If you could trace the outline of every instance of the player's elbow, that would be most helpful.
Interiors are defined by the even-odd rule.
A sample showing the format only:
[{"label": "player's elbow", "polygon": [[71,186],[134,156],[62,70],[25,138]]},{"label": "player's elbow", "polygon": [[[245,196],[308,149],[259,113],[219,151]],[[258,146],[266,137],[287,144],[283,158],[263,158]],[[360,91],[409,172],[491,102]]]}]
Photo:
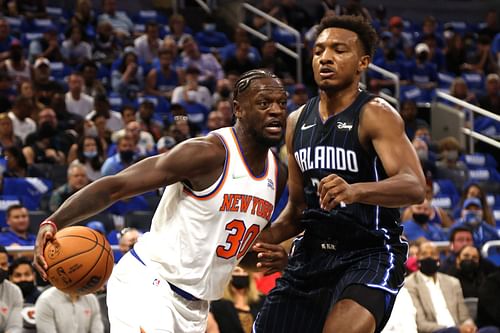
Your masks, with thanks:
[{"label": "player's elbow", "polygon": [[411,204],[421,204],[425,199],[425,194],[426,190],[425,187],[425,183],[417,182],[416,182],[415,186],[411,186],[410,196]]}]

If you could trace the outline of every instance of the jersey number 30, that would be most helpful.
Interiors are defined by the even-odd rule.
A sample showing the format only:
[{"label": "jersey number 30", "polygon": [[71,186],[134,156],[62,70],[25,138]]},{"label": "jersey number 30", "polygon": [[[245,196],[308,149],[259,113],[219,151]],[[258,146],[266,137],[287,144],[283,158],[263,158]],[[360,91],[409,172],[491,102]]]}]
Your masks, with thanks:
[{"label": "jersey number 30", "polygon": [[226,240],[226,244],[218,246],[216,250],[217,255],[222,258],[229,259],[237,255],[237,259],[239,259],[246,254],[249,248],[253,243],[255,239],[258,235],[260,231],[259,225],[255,224],[252,225],[247,229],[244,222],[242,220],[234,219],[226,225],[226,230],[230,233]]}]

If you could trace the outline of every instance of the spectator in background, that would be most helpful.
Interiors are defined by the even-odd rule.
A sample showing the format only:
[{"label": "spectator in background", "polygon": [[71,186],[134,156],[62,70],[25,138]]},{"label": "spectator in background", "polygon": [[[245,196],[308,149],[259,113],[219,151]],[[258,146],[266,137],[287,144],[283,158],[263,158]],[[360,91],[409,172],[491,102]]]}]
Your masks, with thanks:
[{"label": "spectator in background", "polygon": [[266,69],[275,74],[280,78],[285,81],[291,81],[292,77],[291,73],[287,65],[283,59],[278,52],[275,41],[271,39],[263,42],[261,47],[261,51],[262,57],[260,62],[257,67],[261,68]]},{"label": "spectator in background", "polygon": [[119,249],[122,255],[123,255],[133,248],[133,245],[137,242],[138,238],[143,234],[140,231],[134,228],[124,228],[120,233],[119,245]]},{"label": "spectator in background", "polygon": [[245,41],[240,41],[237,45],[236,50],[234,56],[230,56],[224,63],[224,72],[236,72],[239,76],[243,73],[256,67],[257,63],[250,58],[250,48],[251,46],[248,40],[243,40]]},{"label": "spectator in background", "polygon": [[[441,263],[439,271],[446,274],[451,274],[454,270],[456,266],[456,259],[460,251],[466,246],[473,246],[473,236],[471,228],[467,226],[457,226],[451,229],[450,234],[449,240],[450,242],[448,254],[445,258]],[[496,270],[495,266],[492,262],[487,259],[480,257],[479,264],[479,271],[486,276],[490,274]]]},{"label": "spectator in background", "polygon": [[109,21],[100,21],[97,25],[96,33],[96,37],[94,41],[94,47],[93,60],[109,66],[120,56],[122,49],[120,45],[120,42],[114,33],[113,27]]},{"label": "spectator in background", "polygon": [[68,85],[69,91],[65,95],[65,103],[67,111],[71,113],[76,114],[83,118],[87,117],[87,114],[91,112],[94,106],[94,102],[93,97],[83,92],[84,84],[84,80],[81,74],[77,72],[73,72],[68,79]]},{"label": "spectator in background", "polygon": [[73,140],[76,141],[76,137],[84,134],[84,118],[79,115],[72,113],[68,112],[66,105],[65,98],[65,90],[61,90],[55,92],[52,97],[52,102],[51,100],[50,107],[56,112],[58,131],[65,131],[69,134],[73,136]]},{"label": "spectator in background", "polygon": [[492,226],[497,226],[492,212],[490,208],[488,203],[486,194],[478,183],[470,183],[463,189],[461,197],[454,215],[455,218],[459,218],[460,216],[463,205],[466,199],[472,198],[476,198],[480,200],[482,208],[482,212],[483,218],[486,222]]},{"label": "spectator in background", "polygon": [[495,58],[491,52],[491,40],[489,36],[484,35],[480,35],[477,42],[476,48],[476,52],[469,61],[462,65],[462,69],[465,71],[476,72],[485,75],[492,73],[497,73],[498,69],[498,66]]},{"label": "spectator in background", "polygon": [[61,48],[58,38],[58,32],[56,27],[52,24],[44,28],[42,39],[34,40],[29,44],[29,56],[30,62],[34,62],[38,58],[46,58],[50,61],[55,62],[60,62],[64,60],[62,55]]},{"label": "spectator in background", "polygon": [[23,304],[23,298],[22,293],[18,286],[8,280],[9,271],[8,254],[4,246],[0,246],[0,288],[2,291],[0,294],[0,307],[3,311],[0,311],[0,332],[13,332],[18,333],[22,332],[22,317],[21,312]]},{"label": "spectator in background", "polygon": [[410,99],[405,99],[407,100],[402,101],[400,108],[400,114],[404,121],[405,127],[405,131],[410,141],[414,139],[416,129],[424,126],[428,126],[427,122],[417,117],[418,111],[416,102]]},{"label": "spectator in background", "polygon": [[459,226],[465,226],[471,229],[473,234],[474,245],[480,249],[486,242],[493,240],[500,240],[500,231],[485,222],[483,217],[481,201],[477,198],[472,197],[464,201],[461,215],[461,219],[456,222],[452,227],[452,229]]},{"label": "spectator in background", "polygon": [[438,272],[439,262],[439,254],[437,248],[431,242],[427,242],[420,245],[418,254],[419,264],[419,270],[409,276],[406,280],[406,286],[412,297],[412,300],[417,310],[417,327],[419,332],[429,332],[450,333],[469,332],[488,333],[499,332],[494,329],[482,328],[478,330],[466,307],[459,280],[453,277]]},{"label": "spectator in background", "polygon": [[485,26],[479,31],[479,35],[483,35],[487,36],[491,39],[493,39],[494,38],[496,34],[500,32],[500,27],[498,23],[497,9],[491,9],[487,11],[485,19]]},{"label": "spectator in background", "polygon": [[279,6],[278,4],[279,11],[276,15],[284,18],[284,21],[291,26],[292,26],[300,32],[303,32],[311,26],[312,24],[309,14],[296,0],[281,0]]},{"label": "spectator in background", "polygon": [[102,146],[105,153],[107,153],[109,146],[112,144],[111,135],[112,132],[107,128],[107,120],[105,116],[101,114],[96,114],[86,122],[86,126],[87,126],[85,131],[86,135],[94,136],[99,140]]},{"label": "spectator in background", "polygon": [[83,93],[93,97],[100,94],[106,94],[106,90],[103,85],[101,81],[97,79],[98,66],[92,61],[86,61],[81,67],[81,71],[84,82],[83,89]]},{"label": "spectator in background", "polygon": [[46,106],[50,106],[53,98],[54,94],[63,90],[60,84],[51,78],[51,74],[50,61],[46,58],[38,58],[35,62],[33,66],[34,70],[34,81],[33,79],[35,95],[39,102]]},{"label": "spectator in background", "polygon": [[230,282],[226,287],[224,291],[224,295],[222,299],[210,303],[209,323],[215,321],[218,327],[220,333],[247,332],[252,331],[252,326],[255,319],[262,306],[262,299],[257,289],[253,276],[242,268],[237,265],[233,270]]},{"label": "spectator in background", "polygon": [[167,134],[175,139],[176,142],[179,143],[196,135],[195,134],[194,125],[190,122],[188,117],[186,111],[182,105],[178,104],[173,104],[171,107],[171,111],[174,118],[173,124],[171,125]]},{"label": "spectator in background", "polygon": [[441,224],[437,224],[436,220],[439,220],[439,216],[430,204],[430,203],[426,198],[422,204],[414,205],[410,206],[411,216],[410,220],[403,221],[402,225],[404,230],[403,232],[409,241],[414,241],[422,237],[430,241],[446,241],[445,233],[442,228]]},{"label": "spectator in background", "polygon": [[139,105],[139,110],[138,114],[136,118],[140,124],[142,130],[151,133],[156,142],[162,135],[163,129],[163,125],[159,120],[154,119],[155,105],[151,101],[145,100]]},{"label": "spectator in background", "polygon": [[465,102],[467,102],[471,104],[476,105],[478,104],[476,98],[475,94],[469,91],[468,88],[466,81],[461,77],[458,77],[453,80],[451,85],[450,88],[450,95],[459,99]]},{"label": "spectator in background", "polygon": [[151,64],[155,58],[159,56],[158,52],[163,41],[159,37],[159,27],[157,23],[152,21],[150,21],[145,24],[145,33],[134,40],[134,45],[136,53],[141,61],[147,64]]},{"label": "spectator in background", "polygon": [[36,123],[30,118],[31,112],[34,106],[31,99],[26,97],[18,96],[15,101],[12,110],[7,114],[12,121],[14,134],[15,135],[20,138],[23,143],[27,136],[32,133],[36,131]]},{"label": "spectator in background", "polygon": [[443,138],[439,142],[439,146],[440,160],[436,161],[437,170],[436,179],[451,179],[457,188],[462,188],[464,183],[468,180],[468,169],[464,162],[459,160],[460,150],[460,145],[457,139],[451,136]]},{"label": "spectator in background", "polygon": [[301,106],[306,104],[306,103],[309,98],[307,88],[302,84],[297,84],[292,87],[291,96],[287,103],[287,112],[290,113],[296,110]]},{"label": "spectator in background", "polygon": [[478,289],[484,281],[486,276],[479,269],[480,255],[479,251],[476,247],[469,245],[465,245],[458,253],[455,265],[449,274],[460,280],[460,282],[464,298],[473,297],[478,297]]},{"label": "spectator in background", "polygon": [[103,0],[102,7],[103,13],[98,16],[98,22],[109,22],[113,28],[115,34],[120,40],[124,40],[131,36],[133,29],[133,24],[132,22],[125,12],[117,12],[117,0]]},{"label": "spectator in background", "polygon": [[0,245],[5,246],[23,246],[34,245],[35,243],[36,236],[30,233],[29,232],[30,220],[27,208],[19,204],[8,206],[6,213],[6,219],[7,229],[0,233]]},{"label": "spectator in background", "polygon": [[4,70],[7,74],[13,83],[17,85],[24,81],[30,81],[32,78],[32,69],[30,64],[27,59],[25,59],[21,43],[17,40],[13,40],[10,46],[10,50],[8,58],[0,65],[0,70]]},{"label": "spectator in background", "polygon": [[477,322],[480,327],[489,326],[494,326],[500,329],[500,297],[497,296],[500,295],[500,269],[486,277],[485,282],[479,287]]},{"label": "spectator in background", "polygon": [[178,46],[182,48],[183,46],[184,39],[188,37],[193,37],[188,33],[186,31],[185,20],[183,16],[179,14],[174,14],[170,16],[169,21],[170,35],[177,44]]},{"label": "spectator in background", "polygon": [[12,261],[9,267],[9,280],[20,288],[22,292],[23,298],[25,304],[35,304],[36,300],[37,300],[41,293],[37,288],[35,284],[35,274],[34,270],[32,266],[32,259],[25,257],[19,257]]},{"label": "spectator in background", "polygon": [[114,91],[129,100],[135,100],[140,92],[143,90],[144,84],[144,76],[142,67],[139,64],[138,58],[133,47],[127,47],[124,51],[123,55],[116,68],[112,72],[112,87]]},{"label": "spectator in background", "polygon": [[65,132],[58,131],[58,126],[56,114],[54,110],[50,108],[45,108],[39,113],[37,130],[26,138],[26,144],[22,151],[29,166],[35,163],[64,164],[66,163],[66,155],[74,142],[75,138]]},{"label": "spectator in background", "polygon": [[125,135],[131,138],[132,142],[135,147],[135,153],[138,158],[146,157],[152,155],[154,152],[155,142],[153,136],[149,132],[141,130],[141,125],[135,120],[128,123],[125,128]]},{"label": "spectator in background", "polygon": [[217,82],[216,91],[212,94],[212,98],[214,106],[216,106],[219,100],[227,100],[231,98],[232,92],[232,87],[235,85],[232,85],[229,79],[225,78],[224,79]]},{"label": "spectator in background", "polygon": [[450,72],[456,76],[462,75],[462,66],[466,61],[467,54],[463,38],[460,33],[454,33],[448,46],[445,52],[445,58],[446,68],[448,72]]},{"label": "spectator in background", "polygon": [[104,333],[104,331],[99,304],[95,294],[89,294],[81,296],[68,294],[61,291],[54,287],[51,287],[44,291],[38,299],[35,305],[36,321],[36,327],[37,333],[71,332],[80,333]]},{"label": "spectator in background", "polygon": [[182,56],[183,61],[186,68],[193,67],[197,67],[200,71],[200,75],[198,79],[201,84],[213,89],[216,87],[217,81],[224,79],[224,72],[221,65],[213,55],[209,53],[203,54],[200,52],[198,46],[192,36],[188,36],[183,38],[182,47],[183,51]]},{"label": "spectator in background", "polygon": [[147,75],[145,91],[147,95],[151,95],[155,96],[164,97],[170,100],[172,96],[174,89],[180,82],[178,73],[172,68],[173,54],[171,50],[162,47],[158,53],[159,61],[159,65],[151,69]]},{"label": "spectator in background", "polygon": [[485,86],[485,94],[479,97],[479,105],[480,107],[496,114],[500,116],[500,80],[499,75],[495,73],[487,74]]},{"label": "spectator in background", "polygon": [[7,162],[7,167],[2,176],[3,177],[42,177],[43,175],[37,168],[32,165],[28,166],[26,159],[21,149],[14,146],[12,146],[4,149],[3,154]]},{"label": "spectator in background", "polygon": [[20,96],[26,97],[32,100],[34,106],[31,113],[30,118],[31,118],[36,121],[38,119],[38,115],[39,111],[43,109],[45,107],[44,104],[40,103],[37,99],[35,95],[34,89],[32,81],[22,81],[18,86],[17,90]]},{"label": "spectator in background", "polygon": [[418,40],[417,39],[417,43],[421,42],[425,42],[427,38],[429,36],[435,39],[435,46],[440,49],[441,49],[445,46],[443,39],[438,35],[437,30],[438,26],[436,18],[432,16],[426,16],[423,21],[422,24],[422,33]]},{"label": "spectator in background", "polygon": [[101,169],[102,176],[113,175],[126,168],[134,163],[136,158],[135,153],[135,148],[132,139],[126,135],[117,139],[117,153],[107,158],[104,163]]},{"label": "spectator in background", "polygon": [[404,27],[402,18],[399,16],[392,16],[389,21],[389,31],[391,34],[391,45],[400,51],[404,51],[405,55],[411,54],[412,41],[407,38],[403,33],[403,29]]},{"label": "spectator in background", "polygon": [[71,66],[75,66],[83,63],[88,60],[92,59],[92,49],[90,44],[86,42],[86,35],[84,31],[81,26],[77,25],[72,25],[69,29],[66,35],[67,38],[62,42],[62,46],[61,51],[64,61]]},{"label": "spectator in background", "polygon": [[[435,176],[436,172],[435,159],[432,152],[430,152],[428,146],[425,141],[417,137],[412,140],[412,145],[413,145],[417,153],[423,171],[426,178],[431,179]],[[431,196],[430,201],[432,198],[432,189],[431,192]]]},{"label": "spectator in background", "polygon": [[1,18],[0,19],[0,62],[6,59],[10,56],[10,48],[12,43],[15,39],[10,33],[10,27],[8,21],[3,17]]},{"label": "spectator in background", "polygon": [[207,119],[207,131],[206,135],[209,132],[223,127],[223,117],[221,112],[219,111],[214,110],[209,113]]},{"label": "spectator in background", "polygon": [[74,12],[71,18],[71,25],[77,25],[81,27],[82,31],[91,32],[95,33],[94,28],[96,25],[96,20],[92,6],[91,0],[78,0],[76,3],[76,7]]},{"label": "spectator in background", "polygon": [[202,105],[209,110],[212,106],[212,95],[207,87],[199,84],[200,71],[196,66],[192,66],[187,68],[186,73],[186,85],[176,87],[173,91],[172,96],[172,103],[178,104],[184,102],[198,103]]},{"label": "spectator in background", "polygon": [[415,62],[412,63],[408,70],[409,72],[409,77],[410,81],[418,87],[428,92],[437,86],[437,67],[435,63],[430,62],[430,49],[428,45],[424,43],[420,43],[415,46]]},{"label": "spectator in background", "polygon": [[119,112],[111,110],[111,106],[108,99],[106,95],[97,95],[94,99],[94,110],[87,114],[86,119],[89,120],[93,120],[94,116],[98,115],[104,117],[106,121],[105,124],[105,128],[112,132],[118,131],[124,127],[122,116]]},{"label": "spectator in background", "polygon": [[12,119],[5,113],[0,113],[0,155],[4,149],[13,146],[18,148],[22,148],[22,142],[20,138],[14,134],[13,125]]},{"label": "spectator in background", "polygon": [[433,34],[429,34],[423,38],[423,43],[425,43],[429,48],[429,58],[430,62],[436,65],[438,70],[438,71],[442,71],[445,67],[445,58],[444,54],[442,50],[438,45],[440,42],[443,43],[441,39],[436,36],[438,35]]},{"label": "spectator in background", "polygon": [[221,99],[216,103],[215,107],[215,111],[219,111],[221,113],[222,117],[222,127],[228,127],[233,125],[233,114],[231,102],[229,100]]},{"label": "spectator in background", "polygon": [[217,31],[217,27],[216,22],[212,17],[208,17],[203,23],[202,30],[195,34],[195,38],[199,44],[200,47],[205,50],[216,50],[225,46],[229,44],[229,41],[225,33]]},{"label": "spectator in background", "polygon": [[71,166],[75,164],[82,164],[85,168],[85,172],[89,181],[93,181],[101,177],[101,168],[106,156],[105,152],[104,152],[100,141],[97,137],[88,135],[80,138],[77,144],[72,146],[68,155],[68,162]]},{"label": "spectator in background", "polygon": [[49,204],[49,208],[51,212],[55,211],[65,200],[78,191],[87,185],[89,182],[86,172],[85,166],[80,164],[73,164],[68,167],[67,174],[67,183],[54,190],[51,195]]}]

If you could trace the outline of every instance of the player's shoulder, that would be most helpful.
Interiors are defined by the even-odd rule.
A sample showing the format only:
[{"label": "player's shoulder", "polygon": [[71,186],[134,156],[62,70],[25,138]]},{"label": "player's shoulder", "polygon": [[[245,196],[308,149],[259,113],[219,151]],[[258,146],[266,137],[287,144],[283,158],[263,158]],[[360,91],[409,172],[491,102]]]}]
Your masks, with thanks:
[{"label": "player's shoulder", "polygon": [[202,137],[197,137],[186,140],[179,144],[172,150],[170,154],[173,154],[178,157],[186,157],[194,162],[196,160],[200,161],[213,162],[217,163],[217,162],[225,160],[226,152],[225,147],[220,138],[213,134],[209,134]]},{"label": "player's shoulder", "polygon": [[362,109],[361,120],[372,125],[383,125],[384,121],[397,122],[402,122],[402,119],[399,113],[389,102],[382,98],[378,97],[374,97],[366,103]]},{"label": "player's shoulder", "polygon": [[287,128],[291,130],[293,132],[295,128],[299,118],[304,111],[306,106],[306,104],[304,104],[296,109],[290,113],[287,119]]}]

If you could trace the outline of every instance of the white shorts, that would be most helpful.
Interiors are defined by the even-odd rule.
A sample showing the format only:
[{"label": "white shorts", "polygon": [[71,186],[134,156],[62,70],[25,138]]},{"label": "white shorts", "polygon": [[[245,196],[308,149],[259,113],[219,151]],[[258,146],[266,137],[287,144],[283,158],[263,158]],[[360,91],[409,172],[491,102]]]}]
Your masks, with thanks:
[{"label": "white shorts", "polygon": [[127,253],[114,268],[107,285],[107,302],[111,333],[192,333],[205,333],[209,306],[209,301],[190,301],[172,291],[169,284],[152,269],[147,267],[148,261],[142,258],[146,266],[130,253]]}]

